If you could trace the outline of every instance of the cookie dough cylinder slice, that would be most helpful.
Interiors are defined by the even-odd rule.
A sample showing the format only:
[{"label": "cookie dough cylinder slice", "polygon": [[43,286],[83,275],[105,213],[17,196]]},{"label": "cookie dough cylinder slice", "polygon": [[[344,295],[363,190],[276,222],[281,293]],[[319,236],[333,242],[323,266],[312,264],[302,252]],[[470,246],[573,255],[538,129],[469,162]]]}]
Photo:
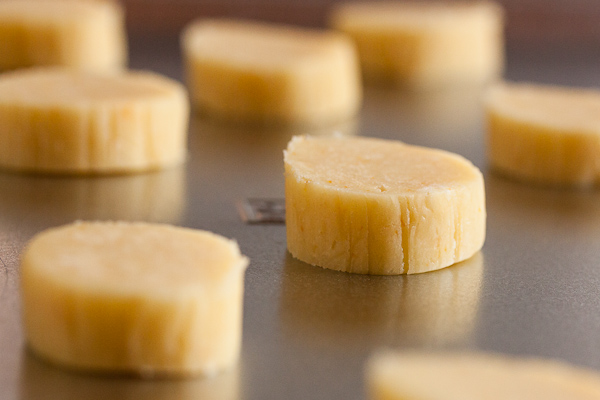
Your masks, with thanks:
[{"label": "cookie dough cylinder slice", "polygon": [[487,93],[485,104],[487,119],[487,151],[490,164],[496,171],[520,180],[560,186],[592,186],[600,184],[600,91],[594,90],[532,84],[507,83],[494,85]]},{"label": "cookie dough cylinder slice", "polygon": [[188,26],[182,37],[182,44],[185,57],[188,84],[192,99],[199,110],[222,118],[263,123],[274,123],[319,125],[342,120],[356,113],[361,104],[362,94],[358,61],[354,46],[350,39],[339,33],[233,20],[200,20]]},{"label": "cookie dough cylinder slice", "polygon": [[357,45],[362,69],[366,80],[378,82],[392,82],[405,87],[420,89],[484,82],[494,78],[502,73],[504,61],[503,12],[498,5],[488,2],[461,2],[457,3],[441,2],[359,2],[341,4],[335,7],[329,21],[333,27],[350,35]]},{"label": "cookie dough cylinder slice", "polygon": [[189,106],[185,90],[181,84],[156,74],[141,72],[131,72],[115,74],[102,74],[70,70],[41,68],[7,73],[0,76],[0,167],[23,171],[49,173],[87,174],[127,173],[159,169],[179,164],[185,160]]},{"label": "cookie dough cylinder slice", "polygon": [[558,361],[539,359],[522,359],[490,354],[464,353],[438,353],[394,352],[388,350],[380,353],[371,358],[367,368],[367,383],[370,400],[415,400],[419,399],[436,400],[499,400],[512,399],[516,400],[539,399],[568,400],[591,400],[600,398],[600,375],[592,371],[572,366]]},{"label": "cookie dough cylinder slice", "polygon": [[212,374],[235,363],[239,356],[242,316],[243,274],[248,262],[240,253],[236,243],[208,232],[157,224],[96,222],[92,223],[78,223],[44,231],[33,238],[22,255],[21,274],[23,309],[26,337],[30,347],[35,353],[52,362],[67,367],[91,371],[139,374],[143,376]]},{"label": "cookie dough cylinder slice", "polygon": [[470,257],[480,249],[484,243],[486,214],[483,178],[478,169],[462,157],[443,151],[406,145],[400,142],[369,138],[315,137],[294,137],[284,153],[287,239],[288,249],[293,256],[307,263],[335,270],[365,274],[391,275],[420,273],[443,268]]},{"label": "cookie dough cylinder slice", "polygon": [[0,4],[0,70],[12,69],[35,66],[61,66],[98,71],[111,71],[123,68],[127,60],[127,49],[123,10],[115,1],[81,0],[2,0]]}]

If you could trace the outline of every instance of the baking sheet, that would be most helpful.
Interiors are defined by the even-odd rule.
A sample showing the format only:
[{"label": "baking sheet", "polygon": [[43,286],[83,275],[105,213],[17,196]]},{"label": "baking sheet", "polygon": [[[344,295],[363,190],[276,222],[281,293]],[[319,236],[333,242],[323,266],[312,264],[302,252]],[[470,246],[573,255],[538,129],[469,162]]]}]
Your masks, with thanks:
[{"label": "baking sheet", "polygon": [[[479,88],[472,88],[421,95],[367,87],[363,109],[357,118],[321,130],[242,127],[194,117],[191,124],[188,162],[182,167],[158,173],[119,177],[77,178],[41,177],[0,173],[0,399],[208,399],[212,400],[325,399],[364,399],[363,366],[370,353],[383,346],[424,349],[467,349],[558,358],[600,370],[600,192],[559,190],[525,185],[491,174],[486,168]],[[25,351],[20,321],[18,256],[26,241],[38,231],[78,219],[117,219],[154,221],[210,230],[235,239],[252,262],[246,274],[243,349],[238,367],[212,380],[152,381],[74,374],[42,363]],[[292,259],[286,251],[284,224],[246,224],[240,217],[237,204],[247,198],[280,198],[284,197],[282,151],[293,134],[309,133],[326,134],[335,130],[343,133],[387,138],[454,151],[470,159],[485,172],[488,219],[487,240],[481,253],[456,267],[417,276],[382,277],[356,276],[313,267]],[[507,78],[589,86],[600,83],[600,64],[583,49],[557,52],[511,51],[508,60]],[[142,38],[132,42],[132,67],[155,70],[180,80],[183,75],[176,37],[149,41]]]}]

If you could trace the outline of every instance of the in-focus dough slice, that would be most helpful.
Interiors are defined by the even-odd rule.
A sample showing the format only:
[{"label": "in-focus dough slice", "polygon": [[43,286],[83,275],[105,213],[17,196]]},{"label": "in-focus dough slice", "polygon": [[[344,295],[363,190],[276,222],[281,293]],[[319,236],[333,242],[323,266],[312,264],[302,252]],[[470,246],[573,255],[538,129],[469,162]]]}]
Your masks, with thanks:
[{"label": "in-focus dough slice", "polygon": [[485,239],[485,200],[483,178],[479,170],[462,157],[447,152],[407,145],[400,142],[369,138],[315,137],[294,137],[284,154],[285,172],[286,218],[288,249],[293,256],[305,262],[326,268],[355,273],[388,275],[420,273],[443,268],[470,257],[482,247]]},{"label": "in-focus dough slice", "polygon": [[367,370],[367,382],[370,400],[531,400],[535,399],[554,400],[595,400],[600,398],[600,374],[553,360],[511,358],[504,356],[485,354],[435,353],[392,352],[388,351],[376,355],[370,360]]},{"label": "in-focus dough slice", "polygon": [[7,73],[0,76],[0,167],[33,172],[84,174],[111,173],[124,173],[163,168],[182,163],[185,157],[189,106],[185,89],[181,84],[155,74],[140,72],[131,72],[109,75],[70,70],[40,68]]},{"label": "in-focus dough slice", "polygon": [[419,2],[359,2],[340,4],[334,8],[330,23],[333,27],[349,34],[356,41],[363,73],[367,80],[393,83],[414,88],[421,88],[481,82],[489,80],[501,74],[504,62],[503,13],[498,5],[488,2]]},{"label": "in-focus dough slice", "polygon": [[596,185],[600,183],[600,91],[594,90],[529,84],[504,83],[495,85],[488,91],[485,104],[487,116],[488,158],[492,167],[502,173],[520,179],[544,184],[586,186]]},{"label": "in-focus dough slice", "polygon": [[115,2],[96,0],[1,0],[0,5],[0,70],[11,69],[42,65],[56,65],[100,71],[119,69],[125,67],[127,56],[123,9]]},{"label": "in-focus dough slice", "polygon": [[90,371],[131,373],[143,375],[177,375],[210,374],[234,364],[238,358],[241,338],[243,277],[248,260],[240,254],[237,243],[208,232],[157,224],[97,222],[93,223],[78,223],[44,231],[33,238],[22,255],[21,276],[24,321],[27,341],[34,352],[56,364]]},{"label": "in-focus dough slice", "polygon": [[188,26],[182,37],[182,45],[186,61],[187,77],[192,99],[199,109],[224,118],[260,122],[278,122],[297,124],[320,124],[337,121],[353,115],[361,105],[362,91],[357,55],[350,39],[339,33],[233,20],[200,20]]}]

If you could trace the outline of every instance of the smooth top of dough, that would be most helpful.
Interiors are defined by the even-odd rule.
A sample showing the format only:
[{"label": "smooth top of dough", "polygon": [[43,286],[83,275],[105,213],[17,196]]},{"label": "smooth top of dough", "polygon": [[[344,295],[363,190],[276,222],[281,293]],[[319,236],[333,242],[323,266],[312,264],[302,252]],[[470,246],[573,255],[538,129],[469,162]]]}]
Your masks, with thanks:
[{"label": "smooth top of dough", "polygon": [[186,93],[179,83],[153,73],[145,72],[135,72],[108,74],[104,74],[56,68],[34,68],[7,73],[0,75],[0,103],[12,105],[24,104],[31,105],[80,105],[94,103],[112,102],[150,99],[173,95],[174,92]]},{"label": "smooth top of dough", "polygon": [[254,67],[267,68],[293,68],[304,62],[311,63],[315,61],[328,60],[330,55],[353,50],[353,46],[348,38],[337,32],[244,21],[230,20],[216,20],[208,19],[192,23],[185,31],[183,38],[183,44],[185,49],[196,58],[216,60],[241,65],[248,68]]},{"label": "smooth top of dough", "polygon": [[0,21],[5,22],[9,21],[23,23],[55,23],[59,22],[68,23],[83,23],[90,18],[95,18],[102,15],[107,15],[122,14],[122,9],[116,2],[107,0],[106,1],[96,0],[2,0],[0,3]]},{"label": "smooth top of dough", "polygon": [[544,85],[524,84],[503,83],[495,85],[489,89],[486,95],[486,105],[488,110],[513,118],[544,125],[558,129],[565,129],[566,134],[569,130],[579,133],[586,131],[596,134],[600,134],[600,91]]},{"label": "smooth top of dough", "polygon": [[174,295],[221,287],[232,279],[237,279],[249,263],[247,258],[241,255],[237,244],[233,241],[209,232],[158,224],[114,222],[77,222],[73,224],[47,230],[35,236],[25,250],[22,261],[23,268],[40,274],[60,285],[65,285],[74,289],[85,288],[91,291],[97,290],[101,293],[110,292],[131,295],[142,293],[158,296],[162,293]]},{"label": "smooth top of dough", "polygon": [[412,192],[423,192],[453,189],[457,185],[468,184],[482,179],[480,171],[468,161],[460,156],[445,151],[407,145],[401,142],[370,138],[319,137],[295,136],[284,153],[284,159],[297,179],[337,189],[365,193],[406,194]]},{"label": "smooth top of dough", "polygon": [[503,10],[497,4],[490,2],[389,2],[368,2],[342,3],[334,9],[331,17],[333,26],[360,27],[372,27],[380,30],[397,28],[398,27],[420,29],[435,29],[448,25],[452,26],[461,25],[470,20],[478,20],[482,18],[493,20],[501,18]]},{"label": "smooth top of dough", "polygon": [[447,353],[437,354],[404,352],[400,353],[387,352],[375,356],[369,364],[368,370],[374,384],[379,387],[384,386],[390,398],[413,398],[435,400],[494,400],[498,399],[525,400],[533,399],[556,400],[591,400],[600,398],[600,376],[592,371],[577,368],[555,361],[532,359],[515,359],[500,355]]}]

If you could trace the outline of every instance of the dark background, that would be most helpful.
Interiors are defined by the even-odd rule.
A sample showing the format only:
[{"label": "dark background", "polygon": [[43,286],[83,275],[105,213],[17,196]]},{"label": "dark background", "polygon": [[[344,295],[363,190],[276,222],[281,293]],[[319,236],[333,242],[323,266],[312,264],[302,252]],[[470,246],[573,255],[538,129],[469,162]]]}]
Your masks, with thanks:
[{"label": "dark background", "polygon": [[[198,17],[238,17],[309,26],[326,26],[329,9],[337,2],[330,0],[142,0],[123,0],[127,13],[127,23],[131,34],[138,35],[169,34],[176,35],[187,22]],[[568,46],[573,43],[591,45],[600,45],[600,2],[596,0],[499,0],[506,10],[506,33],[509,46]]]}]

